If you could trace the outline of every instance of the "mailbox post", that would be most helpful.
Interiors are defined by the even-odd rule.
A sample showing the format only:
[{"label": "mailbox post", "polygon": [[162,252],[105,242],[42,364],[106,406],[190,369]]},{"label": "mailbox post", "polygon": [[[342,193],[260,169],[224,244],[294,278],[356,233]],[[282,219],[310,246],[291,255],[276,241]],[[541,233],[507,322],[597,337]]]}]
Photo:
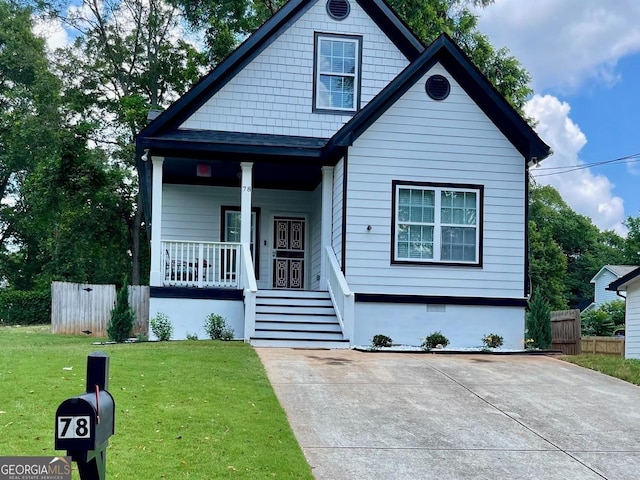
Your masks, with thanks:
[{"label": "mailbox post", "polygon": [[108,444],[108,440],[114,433],[115,417],[115,401],[108,391],[109,365],[109,357],[103,352],[93,352],[88,357],[87,366],[86,393],[70,398],[61,403],[56,412],[55,427],[55,450],[67,450],[67,455],[72,457],[73,461],[77,462],[79,472],[82,480],[106,480],[106,448]]}]

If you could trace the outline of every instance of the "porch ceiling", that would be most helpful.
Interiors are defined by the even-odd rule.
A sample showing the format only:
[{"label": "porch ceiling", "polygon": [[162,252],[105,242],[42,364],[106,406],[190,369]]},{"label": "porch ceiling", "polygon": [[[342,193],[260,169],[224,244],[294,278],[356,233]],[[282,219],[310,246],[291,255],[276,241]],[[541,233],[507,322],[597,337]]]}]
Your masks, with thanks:
[{"label": "porch ceiling", "polygon": [[[210,160],[202,160],[190,158],[181,158],[169,157],[164,160],[163,175],[165,183],[226,186],[239,187],[239,183],[240,161]],[[321,182],[322,175],[320,165],[268,163],[260,161],[253,164],[253,187],[257,188],[313,191]],[[203,177],[196,175],[199,164],[208,164],[211,168],[211,177]],[[244,161],[253,161],[250,157]]]}]

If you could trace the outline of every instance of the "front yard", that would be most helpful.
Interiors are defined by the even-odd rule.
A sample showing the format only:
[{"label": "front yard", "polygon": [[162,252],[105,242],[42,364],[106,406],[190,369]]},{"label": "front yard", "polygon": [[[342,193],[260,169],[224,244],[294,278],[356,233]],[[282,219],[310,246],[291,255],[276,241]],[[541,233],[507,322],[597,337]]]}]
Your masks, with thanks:
[{"label": "front yard", "polygon": [[86,358],[89,353],[100,349],[110,356],[110,390],[116,402],[116,434],[111,438],[107,453],[107,474],[109,478],[133,479],[224,478],[250,478],[311,479],[312,475],[257,356],[251,347],[239,342],[192,341],[94,346],[88,337],[50,335],[48,327],[0,328],[0,455],[43,456],[67,453],[54,451],[54,418],[57,407],[66,398],[83,393],[85,388]]},{"label": "front yard", "polygon": [[618,378],[636,385],[640,385],[640,360],[626,359],[620,356],[597,354],[582,354],[578,355],[561,357],[563,360]]}]

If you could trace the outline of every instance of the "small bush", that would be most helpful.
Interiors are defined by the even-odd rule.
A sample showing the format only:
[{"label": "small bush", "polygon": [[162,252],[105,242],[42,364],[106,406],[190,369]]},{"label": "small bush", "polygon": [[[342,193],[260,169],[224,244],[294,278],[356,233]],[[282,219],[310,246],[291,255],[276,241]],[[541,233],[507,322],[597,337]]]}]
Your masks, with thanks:
[{"label": "small bush", "polygon": [[136,336],[137,341],[140,342],[147,342],[149,339],[147,334],[143,333],[138,333]]},{"label": "small bush", "polygon": [[421,347],[426,350],[430,350],[436,348],[444,348],[450,343],[448,338],[439,331],[437,331],[424,338]]},{"label": "small bush", "polygon": [[378,334],[373,337],[372,342],[373,347],[377,348],[384,347],[391,347],[393,342],[392,338],[382,334]]},{"label": "small bush", "polygon": [[581,314],[581,332],[583,336],[612,336],[615,328],[614,320],[609,316],[605,310],[599,309],[593,309]]},{"label": "small bush", "polygon": [[543,297],[537,287],[532,297],[529,301],[529,311],[526,316],[526,327],[525,338],[534,340],[531,344],[530,348],[541,349],[547,349],[551,347],[552,340],[551,321],[551,311],[548,303]]},{"label": "small bush", "polygon": [[110,340],[120,343],[128,339],[134,324],[135,318],[135,314],[128,301],[128,295],[129,291],[126,279],[125,279],[121,288],[117,294],[115,305],[111,312],[110,319],[107,326],[107,334]]},{"label": "small bush", "polygon": [[161,341],[167,341],[171,338],[173,331],[173,327],[167,315],[161,312],[158,312],[155,317],[152,318],[150,322],[152,333]]},{"label": "small bush", "polygon": [[193,334],[187,333],[186,338],[188,340],[194,341],[199,339],[197,334]]},{"label": "small bush", "polygon": [[231,332],[231,340],[233,337],[233,330],[229,328],[226,322],[226,318],[218,314],[211,313],[207,318],[204,325],[204,329],[207,334],[211,339],[215,339],[219,340],[228,339],[223,337],[228,337]]},{"label": "small bush", "polygon": [[221,333],[221,338],[219,339],[226,341],[230,341],[234,339],[234,332],[233,328],[225,327]]},{"label": "small bush", "polygon": [[497,334],[491,334],[485,335],[482,339],[483,344],[487,347],[490,348],[497,348],[502,346],[503,344],[503,337]]}]

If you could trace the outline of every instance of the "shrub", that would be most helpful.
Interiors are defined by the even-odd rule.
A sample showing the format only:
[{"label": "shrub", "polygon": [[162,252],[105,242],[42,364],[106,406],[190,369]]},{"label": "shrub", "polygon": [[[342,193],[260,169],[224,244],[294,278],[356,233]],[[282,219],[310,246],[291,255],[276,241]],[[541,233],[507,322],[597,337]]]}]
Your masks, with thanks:
[{"label": "shrub", "polygon": [[228,341],[230,341],[234,339],[234,331],[232,328],[226,327],[222,330],[221,336],[221,340]]},{"label": "shrub", "polygon": [[186,338],[188,340],[189,340],[193,341],[198,340],[198,335],[194,333],[194,334],[187,333]]},{"label": "shrub", "polygon": [[173,327],[167,315],[161,312],[158,312],[155,317],[152,318],[150,322],[152,333],[161,341],[167,341],[170,339],[173,332]]},{"label": "shrub", "polygon": [[614,324],[616,327],[625,326],[625,301],[620,299],[616,299],[608,302],[603,303],[599,308],[600,310],[604,311]]},{"label": "shrub", "polygon": [[110,340],[117,342],[123,342],[129,338],[135,319],[135,314],[128,301],[128,295],[129,291],[126,279],[125,279],[121,288],[118,292],[115,305],[111,312],[111,316],[107,326],[107,334]]},{"label": "shrub", "polygon": [[4,290],[0,292],[0,325],[23,325],[46,324],[51,322],[51,295],[50,291],[43,292],[35,291]]},{"label": "shrub", "polygon": [[609,316],[605,310],[600,308],[590,310],[581,314],[581,332],[583,336],[612,336],[616,327],[613,319]]},{"label": "shrub", "polygon": [[[225,339],[228,340],[233,338],[233,330],[229,328],[226,322],[226,318],[218,314],[211,313],[207,318],[204,325],[204,329],[208,336],[212,339],[216,339],[221,340]],[[229,336],[229,332],[231,334],[231,338],[223,338]]]},{"label": "shrub", "polygon": [[530,344],[530,348],[546,349],[550,348],[552,342],[551,319],[551,313],[549,305],[542,295],[537,287],[532,297],[529,301],[529,311],[526,317],[526,327],[525,338],[533,340]]},{"label": "shrub", "polygon": [[391,347],[393,342],[392,338],[382,334],[378,334],[373,337],[372,342],[373,347],[377,348],[384,347]]},{"label": "shrub", "polygon": [[497,334],[492,333],[492,334],[485,335],[482,339],[483,344],[487,347],[490,348],[497,348],[502,346],[503,344],[503,337]]},{"label": "shrub", "polygon": [[424,338],[421,347],[426,350],[430,350],[436,348],[444,348],[450,343],[448,338],[443,335],[440,331],[437,331]]}]

